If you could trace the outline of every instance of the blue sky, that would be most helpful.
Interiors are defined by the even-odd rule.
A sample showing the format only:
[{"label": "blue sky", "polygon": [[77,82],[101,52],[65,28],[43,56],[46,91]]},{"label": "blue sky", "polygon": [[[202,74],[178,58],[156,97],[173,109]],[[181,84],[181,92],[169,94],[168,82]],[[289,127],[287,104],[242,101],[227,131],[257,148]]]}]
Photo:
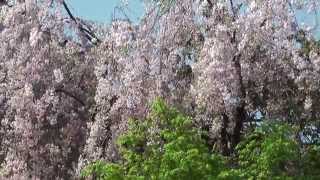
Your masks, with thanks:
[{"label": "blue sky", "polygon": [[[67,3],[74,14],[76,16],[81,17],[85,19],[98,21],[100,22],[109,23],[111,20],[112,15],[115,8],[115,7],[120,5],[122,1],[118,0],[66,0]],[[130,19],[134,21],[137,21],[144,11],[144,9],[142,1],[144,0],[128,0],[129,2],[129,8],[126,9],[126,14],[130,15]],[[119,15],[119,11],[117,14]]]},{"label": "blue sky", "polygon": [[[111,23],[112,15],[116,6],[122,5],[120,0],[66,0],[70,8],[75,16],[81,17],[88,20],[92,20],[104,23]],[[143,4],[143,0],[128,0],[129,4],[128,8],[125,11],[132,21],[137,22],[143,14],[144,10]],[[297,12],[297,18],[300,23],[305,22],[308,24],[315,24],[314,16],[307,15],[307,13],[303,12]],[[320,36],[320,27],[318,26],[314,33],[316,33],[319,38]],[[122,14],[118,10],[116,13],[117,17]],[[318,21],[320,21],[320,13],[318,16]]]}]

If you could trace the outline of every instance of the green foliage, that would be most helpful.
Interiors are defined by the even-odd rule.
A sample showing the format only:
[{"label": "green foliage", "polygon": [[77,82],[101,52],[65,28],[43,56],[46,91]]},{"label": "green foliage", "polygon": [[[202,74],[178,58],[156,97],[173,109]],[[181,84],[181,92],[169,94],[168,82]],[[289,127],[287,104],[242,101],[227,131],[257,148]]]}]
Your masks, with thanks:
[{"label": "green foliage", "polygon": [[120,151],[123,157],[123,161],[119,165],[109,164],[104,164],[101,162],[97,162],[89,166],[83,171],[82,176],[85,177],[94,174],[101,179],[161,179],[171,180],[182,179],[186,180],[201,179],[215,179],[224,168],[224,162],[221,156],[210,153],[205,141],[201,137],[202,133],[193,127],[191,119],[183,115],[176,110],[167,106],[162,100],[158,99],[152,104],[152,111],[149,117],[145,121],[130,120],[128,133],[120,137],[118,143]]},{"label": "green foliage", "polygon": [[294,171],[295,174],[295,167],[290,166],[293,164],[297,164],[299,157],[299,147],[295,140],[294,131],[292,128],[287,125],[282,125],[274,124],[272,125],[263,125],[250,135],[243,142],[239,144],[237,148],[239,152],[239,164],[241,168],[241,176],[249,178],[254,178],[265,179],[269,177],[274,177],[274,179],[282,179],[291,176],[290,171]]},{"label": "green foliage", "polygon": [[96,179],[106,179],[119,180],[124,179],[123,174],[123,170],[121,166],[116,164],[106,163],[102,161],[96,161],[98,162],[93,163],[88,166],[81,172],[81,176],[83,177],[87,177],[91,176],[95,178]]},{"label": "green foliage", "polygon": [[233,169],[229,169],[221,174],[221,177],[228,179],[302,179],[318,179],[320,174],[320,159],[319,161],[320,149],[316,146],[308,147],[307,150],[301,147],[296,140],[297,136],[297,129],[294,128],[286,124],[267,123],[259,127],[252,133],[246,136],[245,138],[237,147],[238,156],[236,158],[237,168]]},{"label": "green foliage", "polygon": [[305,179],[320,179],[320,146],[318,145],[311,145],[309,148],[308,146],[305,152],[304,151],[303,166],[303,175]]},{"label": "green foliage", "polygon": [[229,165],[227,165],[227,159],[215,153],[210,152],[203,138],[204,132],[200,132],[197,128],[193,127],[191,119],[185,116],[173,108],[168,107],[161,99],[157,99],[152,105],[149,117],[143,121],[130,119],[127,133],[121,136],[118,140],[119,150],[122,156],[122,160],[116,164],[102,162],[98,161],[86,167],[82,173],[82,177],[87,177],[91,176],[97,179],[124,180],[122,179],[143,180],[192,180],[197,179],[201,180],[222,179],[320,179],[320,147],[315,145],[304,148],[296,141],[298,129],[286,124],[268,123],[264,123],[253,132],[245,136],[243,141],[237,145],[235,156],[229,157]]}]

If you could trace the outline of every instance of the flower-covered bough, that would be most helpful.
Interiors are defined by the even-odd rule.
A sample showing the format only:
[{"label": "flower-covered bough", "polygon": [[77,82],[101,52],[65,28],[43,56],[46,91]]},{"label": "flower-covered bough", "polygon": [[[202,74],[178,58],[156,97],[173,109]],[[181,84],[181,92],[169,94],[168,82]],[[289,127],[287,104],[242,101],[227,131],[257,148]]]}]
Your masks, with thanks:
[{"label": "flower-covered bough", "polygon": [[155,0],[147,2],[145,17],[137,24],[133,24],[129,21],[118,19],[106,28],[97,24],[89,23],[73,15],[65,1],[61,0],[18,0],[14,1],[0,1],[0,144],[1,177],[17,179],[69,179],[78,175],[83,166],[92,161],[100,159],[116,161],[119,157],[115,144],[116,138],[127,129],[128,118],[144,119],[148,112],[148,106],[155,97],[161,97],[167,102],[192,117],[196,126],[209,132],[208,141],[212,147],[226,155],[232,154],[242,135],[253,124],[261,119],[275,119],[299,125],[302,131],[313,135],[319,131],[319,85],[320,55],[319,44],[311,33],[297,22],[296,10],[307,9],[311,12],[319,9],[319,1],[269,0]]}]

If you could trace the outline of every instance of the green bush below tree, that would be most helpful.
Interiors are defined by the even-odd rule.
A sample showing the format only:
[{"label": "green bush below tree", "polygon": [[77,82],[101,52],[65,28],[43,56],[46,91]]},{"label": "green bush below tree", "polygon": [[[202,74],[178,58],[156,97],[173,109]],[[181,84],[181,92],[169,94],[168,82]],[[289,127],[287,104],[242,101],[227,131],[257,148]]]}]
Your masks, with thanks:
[{"label": "green bush below tree", "polygon": [[173,108],[168,107],[163,100],[159,99],[152,104],[151,112],[148,118],[144,120],[130,120],[127,133],[121,136],[117,143],[122,157],[121,161],[115,163],[111,163],[100,161],[94,162],[89,165],[82,171],[81,176],[104,180],[159,180],[189,180],[234,179],[320,179],[320,148],[316,145],[311,145],[307,147],[301,146],[297,140],[297,129],[286,124],[266,123],[260,126],[253,132],[244,136],[243,140],[237,145],[236,152],[232,157],[224,157],[218,153],[209,151],[213,148],[210,148],[202,137],[205,133],[194,127],[191,119]]}]

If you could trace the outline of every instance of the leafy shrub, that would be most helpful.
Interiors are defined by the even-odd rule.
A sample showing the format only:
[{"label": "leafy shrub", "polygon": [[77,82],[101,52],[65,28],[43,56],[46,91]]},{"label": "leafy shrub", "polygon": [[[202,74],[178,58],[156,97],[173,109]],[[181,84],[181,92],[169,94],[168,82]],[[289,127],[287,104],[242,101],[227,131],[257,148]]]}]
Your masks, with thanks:
[{"label": "leafy shrub", "polygon": [[319,162],[320,149],[315,146],[311,146],[306,149],[299,145],[297,141],[297,133],[296,129],[287,124],[266,123],[259,127],[252,133],[247,135],[243,141],[237,146],[237,152],[236,163],[238,167],[234,169],[228,169],[219,176],[228,179],[318,179],[320,174],[320,160]]},{"label": "leafy shrub", "polygon": [[180,179],[213,179],[217,177],[220,172],[224,169],[224,162],[222,157],[218,155],[210,153],[205,141],[201,137],[202,133],[192,126],[191,119],[183,115],[176,110],[167,106],[162,100],[158,99],[152,104],[152,111],[149,117],[145,121],[131,120],[127,134],[120,137],[118,141],[119,148],[123,158],[119,164],[104,163],[100,161],[94,163],[86,167],[82,174],[83,178],[93,174],[100,179]]},{"label": "leafy shrub", "polygon": [[83,170],[81,176],[86,177],[92,176],[95,179],[106,179],[119,180],[124,179],[123,172],[123,170],[121,166],[116,164],[106,163],[102,161],[98,161],[96,162],[91,164],[84,169],[86,170]]},{"label": "leafy shrub", "polygon": [[142,121],[130,119],[127,133],[121,136],[118,141],[119,150],[122,156],[122,160],[115,164],[98,161],[87,166],[82,172],[82,177],[87,177],[91,176],[95,179],[109,179],[113,180],[132,179],[162,179],[166,180],[223,179],[319,179],[320,175],[320,150],[319,146],[313,145],[305,148],[300,145],[297,140],[297,129],[287,124],[269,123],[264,123],[253,132],[244,136],[244,138],[237,146],[235,156],[228,157],[229,161],[227,166],[227,158],[215,153],[209,151],[206,143],[203,138],[204,133],[193,127],[191,119],[185,116],[175,109],[167,106],[161,99],[157,99],[152,105],[151,112],[148,118]]},{"label": "leafy shrub", "polygon": [[306,179],[320,179],[320,146],[318,145],[312,145],[306,149],[303,155],[303,165],[302,170],[303,168],[303,174],[302,176]]},{"label": "leafy shrub", "polygon": [[299,158],[299,146],[295,140],[294,131],[291,127],[287,125],[282,125],[274,124],[272,125],[263,125],[250,135],[241,143],[239,144],[237,148],[239,152],[239,164],[241,168],[240,175],[247,178],[252,178],[265,179],[269,177],[280,178],[291,176],[295,174],[296,170],[294,166],[298,162]]}]

